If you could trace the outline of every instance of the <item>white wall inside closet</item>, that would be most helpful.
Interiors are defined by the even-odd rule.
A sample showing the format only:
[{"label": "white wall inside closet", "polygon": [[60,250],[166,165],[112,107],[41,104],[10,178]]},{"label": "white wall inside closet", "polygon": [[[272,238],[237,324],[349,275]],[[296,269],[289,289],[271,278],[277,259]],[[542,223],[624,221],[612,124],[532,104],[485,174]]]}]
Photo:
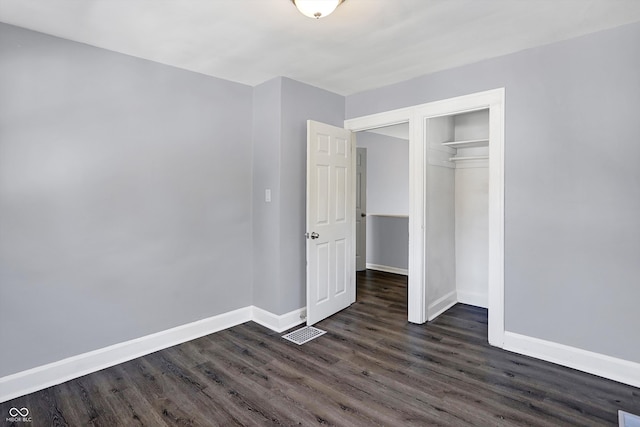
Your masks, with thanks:
[{"label": "white wall inside closet", "polygon": [[489,110],[485,109],[471,112],[428,119],[427,125],[428,165],[426,172],[426,224],[429,237],[426,250],[427,266],[426,272],[428,299],[432,308],[430,318],[434,318],[453,303],[460,302],[488,308],[488,194],[489,172],[488,168]]}]

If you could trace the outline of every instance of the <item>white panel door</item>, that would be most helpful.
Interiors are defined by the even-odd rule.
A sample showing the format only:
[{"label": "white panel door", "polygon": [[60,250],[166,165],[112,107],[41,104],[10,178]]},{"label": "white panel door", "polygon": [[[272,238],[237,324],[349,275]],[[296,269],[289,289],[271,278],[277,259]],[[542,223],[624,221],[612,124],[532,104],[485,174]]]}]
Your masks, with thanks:
[{"label": "white panel door", "polygon": [[362,271],[366,269],[366,222],[367,180],[367,153],[366,148],[356,148],[356,207],[355,205],[356,212],[355,220],[356,222],[356,271]]},{"label": "white panel door", "polygon": [[313,121],[307,121],[307,247],[307,324],[311,325],[347,307],[355,301],[355,179],[355,138],[350,131]]}]

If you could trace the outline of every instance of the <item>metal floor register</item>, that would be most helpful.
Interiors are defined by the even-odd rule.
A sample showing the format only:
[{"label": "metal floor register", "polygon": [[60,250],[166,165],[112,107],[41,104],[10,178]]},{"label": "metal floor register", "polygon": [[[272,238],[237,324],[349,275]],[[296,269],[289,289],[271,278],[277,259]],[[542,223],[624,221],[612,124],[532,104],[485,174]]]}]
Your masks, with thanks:
[{"label": "metal floor register", "polygon": [[281,337],[296,344],[301,345],[314,339],[326,333],[326,331],[310,326],[306,326],[302,328],[284,335]]}]

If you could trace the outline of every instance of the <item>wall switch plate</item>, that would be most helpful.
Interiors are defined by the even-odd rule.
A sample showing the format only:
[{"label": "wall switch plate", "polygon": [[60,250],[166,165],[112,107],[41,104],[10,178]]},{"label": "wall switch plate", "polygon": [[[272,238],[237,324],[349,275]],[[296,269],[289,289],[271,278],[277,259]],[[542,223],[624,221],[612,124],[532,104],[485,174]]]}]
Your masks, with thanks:
[{"label": "wall switch plate", "polygon": [[266,189],[265,192],[265,202],[269,203],[270,201],[271,203],[271,191],[270,189]]}]

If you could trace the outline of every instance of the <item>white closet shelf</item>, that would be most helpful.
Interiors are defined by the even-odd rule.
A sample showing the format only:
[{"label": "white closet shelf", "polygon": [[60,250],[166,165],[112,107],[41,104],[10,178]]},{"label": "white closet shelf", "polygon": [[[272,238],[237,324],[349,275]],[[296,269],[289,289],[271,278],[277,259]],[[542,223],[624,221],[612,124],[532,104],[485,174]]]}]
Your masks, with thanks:
[{"label": "white closet shelf", "polygon": [[486,147],[489,143],[489,139],[476,139],[472,140],[455,141],[445,142],[441,144],[444,146],[448,146],[454,148],[461,148],[482,147]]},{"label": "white closet shelf", "polygon": [[449,160],[454,162],[457,161],[465,161],[478,160],[482,160],[489,159],[489,155],[485,155],[481,156],[476,156],[456,157],[450,157]]}]

